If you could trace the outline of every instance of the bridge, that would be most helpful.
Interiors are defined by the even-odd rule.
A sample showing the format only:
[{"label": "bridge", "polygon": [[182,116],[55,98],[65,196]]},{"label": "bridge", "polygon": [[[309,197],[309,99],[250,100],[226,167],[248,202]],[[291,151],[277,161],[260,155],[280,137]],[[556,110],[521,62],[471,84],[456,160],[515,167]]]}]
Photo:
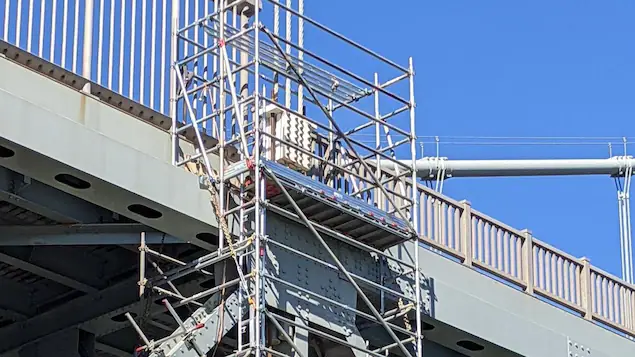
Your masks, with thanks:
[{"label": "bridge", "polygon": [[[303,1],[172,1],[24,1],[0,0],[0,242],[0,355],[22,357],[55,354],[73,356],[188,355],[369,356],[635,356],[635,286],[592,265],[587,258],[570,255],[532,236],[532,231],[515,229],[477,210],[469,202],[453,200],[423,185],[417,178],[413,61],[399,65],[304,15]],[[305,28],[343,43],[384,68],[383,83],[338,66],[303,43]],[[369,146],[354,137],[363,132],[375,134],[377,145]]]}]

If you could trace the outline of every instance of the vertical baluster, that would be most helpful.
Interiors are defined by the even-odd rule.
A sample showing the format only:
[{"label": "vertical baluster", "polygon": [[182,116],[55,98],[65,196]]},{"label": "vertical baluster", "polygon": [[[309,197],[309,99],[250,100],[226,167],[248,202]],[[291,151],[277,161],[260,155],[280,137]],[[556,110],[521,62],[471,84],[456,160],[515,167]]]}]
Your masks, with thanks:
[{"label": "vertical baluster", "polygon": [[477,259],[481,262],[483,262],[483,232],[484,226],[483,228],[484,223],[480,217],[476,218],[477,240],[477,244],[478,250]]},{"label": "vertical baluster", "polygon": [[27,47],[26,47],[28,52],[31,52],[32,48],[32,44],[33,30],[34,26],[33,25],[33,15],[34,7],[33,0],[29,0],[28,12],[28,16],[27,37]]},{"label": "vertical baluster", "polygon": [[[8,43],[9,37],[8,38],[9,31],[9,22],[10,16],[9,18],[10,10],[10,0],[5,0],[5,4],[4,15],[3,19],[4,19],[3,40]],[[51,46],[52,50],[53,46]],[[55,11],[52,12],[55,13]]]},{"label": "vertical baluster", "polygon": [[492,234],[491,233],[492,226],[490,223],[484,222],[483,227],[484,250],[484,263],[490,266],[493,266],[492,261],[491,252],[492,254],[491,238]]},{"label": "vertical baluster", "polygon": [[[160,72],[160,68],[158,72],[156,68],[157,48],[156,49],[157,38],[159,33],[156,28],[157,24],[157,0],[151,0],[151,23],[150,36],[151,40],[150,55],[150,60],[149,75],[150,79],[149,86],[149,104],[150,108],[156,110],[155,105],[155,92],[156,94],[155,80],[157,73]],[[202,96],[208,96],[205,92]]]},{"label": "vertical baluster", "polygon": [[446,229],[445,225],[447,220],[447,206],[445,202],[441,201],[439,201],[439,221],[441,222],[441,226],[440,228],[441,232],[440,243],[445,247],[449,246],[448,245],[446,234]]},{"label": "vertical baluster", "polygon": [[[422,236],[426,236],[426,227],[427,227],[425,218],[427,203],[426,205],[427,199],[427,197],[424,191],[421,191],[419,199],[419,223],[420,227],[419,234]],[[382,196],[380,192],[376,193],[380,196]]]},{"label": "vertical baluster", "polygon": [[[22,18],[22,0],[18,0],[17,2],[16,19],[16,35],[15,33],[16,45],[18,47],[20,47],[21,38]],[[9,0],[4,0],[7,1],[11,1]]]},{"label": "vertical baluster", "polygon": [[506,273],[506,272],[503,267],[503,255],[502,250],[503,252],[502,243],[503,245],[502,239],[503,239],[502,235],[503,233],[502,229],[496,229],[496,239],[497,243],[496,246],[497,269],[502,271]]},{"label": "vertical baluster", "polygon": [[509,248],[511,241],[515,238],[512,234],[508,232],[504,232],[502,237],[503,247],[502,249],[503,269],[504,272],[511,275],[512,276],[514,276],[510,269],[509,262]]},{"label": "vertical baluster", "polygon": [[510,234],[509,255],[510,273],[514,276],[524,280],[525,278],[522,273],[518,267],[519,262],[516,258],[521,254],[522,249],[521,245],[523,240],[515,235]]},{"label": "vertical baluster", "polygon": [[74,0],[75,5],[74,10],[73,34],[72,57],[72,72],[77,73],[77,61],[79,57],[79,51],[78,53],[79,43],[79,34],[78,36],[79,28],[79,4],[80,0]]},{"label": "vertical baluster", "polygon": [[595,308],[594,312],[595,312],[600,315],[602,315],[602,298],[603,300],[602,291],[602,281],[600,276],[592,273],[593,280],[594,284],[594,290]]},{"label": "vertical baluster", "polygon": [[[124,65],[124,45],[126,37],[125,35],[126,25],[126,0],[121,0],[121,7],[120,27],[119,40],[120,41],[119,48],[119,60],[117,65],[119,66],[118,81],[118,90],[119,94],[123,95],[123,91]],[[176,81],[175,78],[172,82],[174,87],[176,86]],[[176,57],[176,52],[172,55]]]},{"label": "vertical baluster", "polygon": [[541,248],[537,247],[538,267],[538,287],[542,289],[546,288],[545,287],[544,282],[544,278],[543,271],[544,273],[543,255],[543,251]]},{"label": "vertical baluster", "polygon": [[454,210],[454,246],[458,252],[464,252],[464,251],[461,245],[461,233],[462,235],[461,220],[460,218],[461,214],[461,210],[457,207],[455,207]]},{"label": "vertical baluster", "polygon": [[550,290],[555,296],[557,293],[557,273],[556,275],[557,267],[557,257],[555,253],[551,252],[550,251],[551,264],[550,262],[551,283],[551,290]]},{"label": "vertical baluster", "polygon": [[562,267],[563,261],[561,257],[557,257],[556,262],[556,272],[557,292],[557,296],[561,298],[563,298],[564,294],[563,293],[563,286]]},{"label": "vertical baluster", "polygon": [[490,240],[490,264],[493,268],[497,268],[497,241],[496,243],[498,227],[492,224],[489,231],[490,232],[489,236]]},{"label": "vertical baluster", "polygon": [[606,278],[607,286],[607,293],[608,317],[609,321],[614,321],[615,314],[614,307],[614,296],[613,292],[614,288],[614,284],[611,280],[607,279]]},{"label": "vertical baluster", "polygon": [[103,84],[102,78],[103,50],[104,31],[105,11],[105,0],[99,0],[99,8],[98,31],[97,56],[97,76],[94,81],[99,84]]},{"label": "vertical baluster", "polygon": [[580,259],[583,267],[580,276],[581,287],[580,288],[582,294],[581,305],[585,313],[584,315],[585,319],[590,320],[592,319],[592,306],[593,304],[592,299],[591,278],[592,278],[589,259],[585,258]]},{"label": "vertical baluster", "polygon": [[[135,78],[135,60],[136,46],[135,42],[136,38],[136,16],[137,18],[136,12],[137,2],[132,0],[131,5],[131,28],[130,33],[129,64],[129,72],[128,95],[130,99],[134,99],[134,82],[133,78]],[[188,2],[186,0],[186,5]],[[143,39],[140,40],[143,41]]]},{"label": "vertical baluster", "polygon": [[[43,57],[44,34],[45,24],[45,7],[46,1],[44,0],[40,0],[40,25],[39,29],[38,50],[38,55],[39,57]],[[52,36],[49,41],[51,47],[54,43],[54,39]],[[53,62],[52,59],[51,62]],[[9,0],[4,0],[7,1]]]},{"label": "vertical baluster", "polygon": [[563,270],[563,289],[564,299],[568,301],[573,302],[570,298],[570,292],[569,277],[571,265],[569,261],[568,260],[564,260],[562,268]]},{"label": "vertical baluster", "polygon": [[610,318],[612,311],[612,303],[610,295],[610,280],[602,276],[603,286],[603,292],[604,300],[603,298],[604,304],[603,308],[604,310],[604,314],[603,312],[604,317],[610,320]]},{"label": "vertical baluster", "polygon": [[427,233],[427,237],[432,240],[434,240],[433,225],[433,197],[430,195],[427,196],[426,205],[426,211]]},{"label": "vertical baluster", "polygon": [[440,207],[441,201],[436,197],[435,196],[434,203],[434,218],[433,220],[435,229],[434,230],[434,241],[438,243],[441,243],[441,226]]},{"label": "vertical baluster", "polygon": [[455,245],[454,244],[454,231],[455,217],[454,212],[455,214],[454,206],[448,204],[447,206],[446,204],[445,215],[447,218],[447,245],[449,248],[456,249]]},{"label": "vertical baluster", "polygon": [[114,36],[115,18],[114,13],[115,15],[115,0],[110,0],[110,14],[109,12],[110,19],[109,31],[109,35],[108,66],[108,71],[107,88],[113,89],[113,72],[114,65],[113,67],[114,51]]}]

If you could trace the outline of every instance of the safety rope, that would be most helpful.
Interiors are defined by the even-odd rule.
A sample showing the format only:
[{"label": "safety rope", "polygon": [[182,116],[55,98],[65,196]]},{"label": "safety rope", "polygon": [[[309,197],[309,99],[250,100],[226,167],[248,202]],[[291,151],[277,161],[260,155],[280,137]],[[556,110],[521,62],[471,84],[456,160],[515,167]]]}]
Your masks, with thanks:
[{"label": "safety rope", "polygon": [[[209,183],[207,187],[208,192],[211,194],[211,202],[218,220],[222,233],[224,239],[230,251],[230,255],[235,264],[239,275],[240,283],[248,294],[248,300],[250,305],[254,305],[255,303],[250,293],[246,280],[239,263],[237,254],[225,216],[221,213],[220,206],[220,194],[216,188],[214,183],[218,181],[217,177],[208,177]],[[191,165],[186,165],[188,171],[192,172],[200,176],[205,176],[204,171],[201,167],[202,163],[198,160],[193,168]],[[247,238],[247,245],[251,244],[254,238],[255,234],[253,234]],[[248,166],[252,166],[248,162]]]}]

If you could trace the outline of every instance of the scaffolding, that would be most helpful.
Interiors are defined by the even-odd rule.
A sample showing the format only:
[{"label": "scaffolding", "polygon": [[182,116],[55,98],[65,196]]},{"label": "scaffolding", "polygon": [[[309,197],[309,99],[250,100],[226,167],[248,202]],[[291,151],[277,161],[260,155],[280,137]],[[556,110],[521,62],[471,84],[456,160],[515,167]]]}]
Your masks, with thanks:
[{"label": "scaffolding", "polygon": [[[275,347],[283,340],[296,356],[309,357],[296,344],[294,335],[302,331],[351,349],[358,356],[386,356],[391,352],[403,356],[421,357],[423,352],[422,289],[418,253],[411,264],[388,255],[386,250],[400,244],[417,242],[416,145],[413,61],[403,67],[305,16],[303,0],[294,8],[292,2],[223,0],[214,2],[213,12],[188,24],[175,15],[172,49],[178,55],[173,67],[172,134],[173,164],[198,175],[201,187],[209,192],[219,225],[217,249],[192,262],[182,262],[141,244],[140,296],[151,291],[172,298],[163,302],[180,327],[169,336],[156,338],[145,335],[132,316],[128,315],[144,343],[137,351],[156,356],[215,354],[223,337],[232,330],[236,338],[224,355],[287,355]],[[283,300],[276,305],[266,299],[274,283],[302,292],[351,314],[356,324],[375,324],[392,339],[388,344],[368,340],[360,346],[288,314]],[[268,265],[268,253],[274,246],[300,258],[336,271],[352,288],[363,306],[346,305],[276,276]],[[311,35],[335,40],[386,70],[386,81],[380,82],[378,72],[371,79],[339,65],[304,46],[305,24],[311,25]],[[329,261],[270,236],[267,216],[272,214],[303,224]],[[330,246],[333,239],[375,256],[384,278],[377,282],[369,282],[352,272]],[[213,275],[217,286],[190,296],[183,296],[171,282],[192,273]],[[388,266],[399,266],[400,276],[411,280],[413,294],[404,294],[388,271]],[[196,153],[181,153],[179,141],[186,130],[194,130]],[[146,279],[145,262],[156,258],[174,265],[168,271],[154,264],[156,276]],[[374,134],[375,146],[354,139],[356,134]],[[185,321],[174,307],[191,306]],[[178,1],[173,1],[173,14],[182,14]],[[280,30],[281,14],[286,19],[284,35]],[[391,162],[390,170],[380,163]],[[396,160],[397,155],[411,160]],[[272,20],[272,30],[265,24]]]}]

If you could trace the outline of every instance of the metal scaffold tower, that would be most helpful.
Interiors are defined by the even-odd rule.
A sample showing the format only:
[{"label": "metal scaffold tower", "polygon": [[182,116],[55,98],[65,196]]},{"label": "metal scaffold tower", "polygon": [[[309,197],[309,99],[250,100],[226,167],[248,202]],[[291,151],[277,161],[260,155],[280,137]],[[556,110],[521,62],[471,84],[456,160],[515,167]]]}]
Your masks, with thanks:
[{"label": "metal scaffold tower", "polygon": [[[174,37],[171,49],[179,54],[173,66],[172,134],[173,164],[199,175],[201,187],[208,191],[219,225],[217,249],[191,262],[178,261],[141,243],[141,294],[156,293],[172,298],[163,302],[180,327],[167,337],[146,336],[132,316],[128,315],[144,343],[137,351],[154,356],[206,356],[219,352],[226,356],[263,355],[290,355],[309,357],[306,348],[298,347],[302,336],[307,337],[319,357],[327,344],[345,347],[356,356],[386,356],[390,353],[405,356],[423,356],[422,285],[417,253],[412,264],[387,255],[387,249],[408,242],[416,246],[418,226],[416,178],[416,156],[414,74],[412,59],[406,67],[383,57],[304,15],[304,1],[295,2],[216,0],[208,15],[186,23],[178,1],[173,2]],[[312,36],[333,39],[385,71],[386,82],[381,83],[377,72],[370,79],[340,66],[304,45],[305,24],[311,25]],[[306,277],[305,287],[285,274],[285,270],[309,270],[309,264],[332,270],[354,295],[352,302],[315,292],[320,276]],[[335,250],[334,241],[363,252],[376,260],[383,278],[372,282],[357,275]],[[172,282],[189,274],[212,274],[217,286],[186,297],[176,289]],[[342,321],[317,318],[319,314],[308,309],[300,311],[283,298],[281,290],[324,303]],[[289,234],[274,234],[274,224],[282,218],[304,226],[303,235],[310,236],[313,251],[301,249]],[[146,280],[145,262],[152,257],[167,261],[175,267],[165,270],[155,265],[157,275]],[[373,325],[390,338],[389,342],[364,340],[358,330]],[[187,129],[194,132],[196,152],[181,152],[180,140]],[[376,140],[374,147],[353,138],[360,133],[372,133]],[[407,294],[400,286],[399,279],[406,279],[413,285]],[[286,21],[284,34],[279,30],[282,15]],[[389,169],[380,165],[384,160],[393,164]],[[178,313],[174,307],[191,307]],[[273,26],[266,25],[271,16]]]}]

